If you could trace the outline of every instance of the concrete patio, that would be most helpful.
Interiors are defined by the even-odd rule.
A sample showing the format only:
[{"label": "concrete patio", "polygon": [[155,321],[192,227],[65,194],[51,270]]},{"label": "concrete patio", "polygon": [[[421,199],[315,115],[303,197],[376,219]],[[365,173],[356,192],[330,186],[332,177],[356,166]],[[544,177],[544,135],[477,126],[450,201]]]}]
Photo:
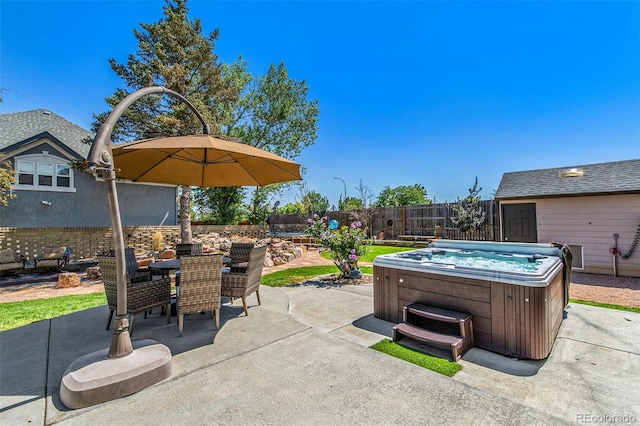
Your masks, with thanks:
[{"label": "concrete patio", "polygon": [[57,397],[64,370],[78,357],[109,346],[112,332],[104,329],[108,309],[103,306],[0,333],[0,415],[3,424],[154,424],[411,424],[512,425],[593,423],[595,419],[640,422],[640,314],[571,304],[552,353],[546,361],[519,361],[474,348],[462,358],[463,370],[451,379],[367,348],[385,337],[390,337],[393,324],[372,317],[372,285],[332,287],[305,285],[288,288],[261,287],[262,306],[258,306],[254,295],[249,298],[249,317],[244,317],[239,300],[234,306],[224,305],[221,311],[221,327],[217,333],[208,315],[189,315],[180,339],[175,316],[170,325],[156,312],[145,319],[137,319],[133,341],[155,339],[172,349],[174,368],[171,378],[128,397],[79,410],[67,410]]}]

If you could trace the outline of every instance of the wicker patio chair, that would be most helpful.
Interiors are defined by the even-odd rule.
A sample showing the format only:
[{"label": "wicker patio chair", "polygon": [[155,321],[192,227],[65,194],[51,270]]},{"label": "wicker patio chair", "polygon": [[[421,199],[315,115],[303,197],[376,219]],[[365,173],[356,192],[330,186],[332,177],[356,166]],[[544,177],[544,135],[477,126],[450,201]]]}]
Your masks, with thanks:
[{"label": "wicker patio chair", "polygon": [[[126,274],[127,298],[127,314],[132,315],[129,330],[131,336],[133,332],[134,323],[136,314],[142,312],[146,313],[149,309],[159,306],[164,306],[167,318],[167,323],[170,323],[171,303],[171,281],[169,277],[156,280],[132,283],[128,273]],[[108,330],[112,320],[114,311],[117,309],[117,283],[116,258],[109,256],[97,256],[110,312],[106,328]]]},{"label": "wicker patio chair", "polygon": [[176,258],[180,258],[185,255],[198,256],[203,255],[203,242],[193,242],[191,243],[180,243],[176,244]]},{"label": "wicker patio chair", "polygon": [[233,303],[233,299],[237,297],[241,298],[243,303],[244,313],[248,316],[246,297],[255,291],[258,301],[258,305],[261,304],[259,292],[259,286],[265,258],[267,246],[264,246],[252,248],[249,257],[246,268],[244,272],[236,272],[232,270],[228,273],[223,274],[222,285],[222,295],[231,298],[231,303]]},{"label": "wicker patio chair", "polygon": [[183,255],[181,259],[179,287],[180,288],[177,300],[177,308],[179,335],[182,337],[185,314],[197,313],[206,311],[210,311],[210,319],[215,311],[215,322],[216,330],[219,329],[219,321],[221,293],[222,261],[222,255],[196,256],[189,256]]},{"label": "wicker patio chair", "polygon": [[139,269],[135,255],[134,249],[130,247],[125,248],[125,257],[126,269],[132,282],[134,283],[147,281],[151,281],[153,278],[152,271]]},{"label": "wicker patio chair", "polygon": [[229,263],[232,272],[245,272],[249,258],[251,252],[254,247],[254,243],[243,243],[235,242],[231,244],[229,255],[231,259]]}]

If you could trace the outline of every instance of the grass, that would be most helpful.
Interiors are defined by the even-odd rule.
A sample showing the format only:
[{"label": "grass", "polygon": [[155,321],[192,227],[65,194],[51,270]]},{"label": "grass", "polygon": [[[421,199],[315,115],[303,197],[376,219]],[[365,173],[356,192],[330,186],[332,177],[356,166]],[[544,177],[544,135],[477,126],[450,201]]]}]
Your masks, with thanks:
[{"label": "grass", "polygon": [[384,339],[370,347],[373,349],[382,352],[386,354],[403,360],[444,375],[450,377],[454,375],[463,368],[457,363],[441,358],[422,353],[398,344],[388,339]]},{"label": "grass", "polygon": [[597,302],[583,300],[577,299],[568,299],[572,303],[577,303],[586,305],[599,307],[618,310],[627,311],[636,313],[640,313],[640,308],[636,307],[622,306],[624,305],[609,304]]},{"label": "grass", "polygon": [[292,268],[274,272],[268,275],[264,275],[261,279],[261,284],[272,287],[281,287],[299,283],[311,278],[321,275],[335,273],[339,272],[338,268],[332,265],[325,265],[321,266],[310,266],[306,267]]},{"label": "grass", "polygon": [[[300,283],[316,276],[337,273],[339,272],[338,268],[333,265],[325,265],[321,266],[312,266],[293,268],[277,271],[267,275],[264,275],[261,279],[261,284],[271,287],[282,287]],[[363,266],[359,268],[363,274],[373,274],[373,267],[369,266]]]},{"label": "grass", "polygon": [[[387,254],[405,251],[409,251],[417,249],[414,247],[397,247],[376,245],[372,245],[367,247],[367,251],[364,255],[359,258],[359,262],[373,262],[377,256]],[[323,258],[330,259],[329,253],[325,252],[322,252],[321,255]]]},{"label": "grass", "polygon": [[51,298],[31,300],[16,302],[0,303],[0,331],[16,328],[36,322],[107,304],[105,292],[80,295],[74,295]]},{"label": "grass", "polygon": [[373,262],[377,256],[382,255],[399,252],[415,250],[415,247],[397,247],[376,245],[372,245],[367,247],[367,253],[361,257],[360,257],[359,261],[368,262]]}]

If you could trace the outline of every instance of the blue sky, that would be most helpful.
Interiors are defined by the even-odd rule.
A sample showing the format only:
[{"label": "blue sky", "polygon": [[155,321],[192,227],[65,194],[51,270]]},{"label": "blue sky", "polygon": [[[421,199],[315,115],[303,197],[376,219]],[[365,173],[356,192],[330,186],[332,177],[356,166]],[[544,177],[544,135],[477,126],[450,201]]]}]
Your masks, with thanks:
[{"label": "blue sky", "polygon": [[[422,184],[438,203],[464,197],[477,175],[484,199],[490,197],[505,172],[567,166],[640,158],[640,2],[295,2],[220,2],[191,0],[189,4],[191,18],[201,17],[205,33],[220,28],[216,52],[223,62],[232,62],[242,54],[254,74],[263,74],[271,63],[285,62],[293,78],[307,80],[311,98],[320,100],[318,140],[296,160],[306,168],[306,187],[327,196],[334,205],[344,190],[339,177],[345,181],[348,195],[355,196],[360,177],[376,196],[386,186]],[[132,29],[161,19],[164,1],[1,1],[0,71],[4,113],[46,108],[87,129],[95,113],[109,110],[103,99],[123,85],[107,65],[110,57],[122,62],[138,47]],[[282,204],[294,200],[297,191],[280,196]]]}]

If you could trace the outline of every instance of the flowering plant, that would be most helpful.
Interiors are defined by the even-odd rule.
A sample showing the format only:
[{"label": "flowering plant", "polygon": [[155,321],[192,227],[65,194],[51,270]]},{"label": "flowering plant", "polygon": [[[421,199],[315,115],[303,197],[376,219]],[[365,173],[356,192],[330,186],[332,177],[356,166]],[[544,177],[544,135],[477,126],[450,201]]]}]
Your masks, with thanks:
[{"label": "flowering plant", "polygon": [[343,226],[338,229],[332,230],[327,217],[319,217],[316,213],[312,218],[307,219],[308,231],[313,237],[317,238],[322,250],[328,252],[335,265],[339,268],[342,277],[353,276],[359,276],[358,258],[366,253],[366,234],[360,221],[353,222],[350,226]]}]

